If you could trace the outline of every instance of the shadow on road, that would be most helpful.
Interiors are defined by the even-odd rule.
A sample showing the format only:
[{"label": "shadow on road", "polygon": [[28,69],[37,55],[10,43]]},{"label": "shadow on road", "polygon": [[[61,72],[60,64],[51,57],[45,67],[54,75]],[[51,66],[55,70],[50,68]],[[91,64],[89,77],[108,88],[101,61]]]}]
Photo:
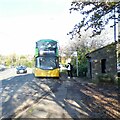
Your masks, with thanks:
[{"label": "shadow on road", "polygon": [[[73,85],[73,88],[75,89],[71,89],[71,87],[68,87],[69,95],[67,97],[66,102],[67,100],[66,105],[70,107],[69,108],[68,110],[72,108],[73,109],[77,111],[79,113],[75,116],[79,117],[83,117],[82,118],[86,117],[93,118],[119,118],[120,114],[119,108],[120,110],[120,105],[118,101],[118,89],[117,89],[112,86],[110,87],[112,88],[108,88],[108,86],[104,87],[101,87],[101,88],[95,85],[87,84],[79,84],[77,83]],[[71,93],[76,93],[74,95]],[[72,98],[71,95],[73,95],[74,96]]]},{"label": "shadow on road", "polygon": [[[17,107],[21,105],[25,100],[26,102],[27,96],[26,98],[24,92],[26,91],[22,91],[22,89],[21,88],[26,84],[33,80],[34,76],[33,78],[33,74],[20,74],[20,75],[12,77],[5,79],[4,79],[1,81],[2,85],[2,89],[1,87],[2,91],[1,97],[2,105],[2,117],[7,117],[13,113]],[[22,96],[24,97],[21,97]]]},{"label": "shadow on road", "polygon": [[[54,95],[50,94],[49,93],[49,97],[44,98],[44,100],[56,102],[57,105],[59,106],[69,114],[70,117],[74,119],[75,118],[114,118],[118,119],[120,115],[120,104],[118,100],[118,93],[119,89],[114,86],[101,86],[101,87],[94,84],[88,83],[77,82],[72,79],[67,79],[62,77],[61,81],[56,82],[56,83],[52,89],[51,87],[51,90]],[[49,113],[48,117],[56,116],[51,114],[51,116]],[[45,83],[45,84],[50,87],[48,82]],[[63,118],[66,118],[65,114],[64,116],[63,114]],[[68,91],[65,93],[66,89]],[[62,94],[66,94],[65,96]],[[42,88],[44,92],[44,90],[42,87],[41,90]],[[62,81],[63,78],[64,81]]]},{"label": "shadow on road", "polygon": [[[15,104],[16,101],[20,101],[18,100],[23,98],[22,97],[15,99],[16,92],[20,92],[21,87],[25,85],[28,82],[32,81],[31,87],[34,87],[38,92],[39,93],[42,89],[43,95],[44,96],[42,99],[49,102],[46,104],[45,102],[44,105],[44,113],[47,106],[52,109],[52,104],[49,104],[52,100],[55,104],[65,111],[62,115],[62,118],[66,118],[65,112],[72,118],[116,118],[118,119],[120,115],[120,105],[118,101],[118,88],[117,88],[113,86],[101,86],[101,87],[94,84],[88,83],[83,83],[80,79],[78,83],[77,80],[69,79],[66,78],[68,77],[61,76],[60,80],[56,79],[49,79],[43,78],[45,79],[38,78],[34,79],[34,76],[31,74],[26,74],[28,75],[23,75],[17,76],[9,80],[7,79],[2,81],[2,85],[3,91],[10,91],[14,89],[14,92],[11,92],[11,96],[7,101],[2,104],[3,116],[6,116],[8,111],[14,111],[16,107]],[[37,104],[35,108],[33,105],[32,111],[36,111],[36,107],[39,107],[39,105],[42,101],[41,100],[41,96],[38,95]],[[49,118],[60,117],[55,114],[51,112],[50,111],[46,118]],[[29,97],[25,97],[22,101],[25,102],[28,98]],[[28,112],[30,113],[26,116],[26,118],[30,118],[29,114],[33,114],[32,113]],[[39,109],[39,114],[42,113],[42,109],[41,112]],[[37,119],[41,116],[36,116]],[[19,103],[17,106],[21,104],[23,103]],[[47,109],[45,113],[48,113]],[[34,95],[31,97],[35,97]],[[35,79],[34,80],[34,81],[31,80]],[[38,108],[41,109],[43,108]],[[53,110],[55,109],[54,107]]]}]

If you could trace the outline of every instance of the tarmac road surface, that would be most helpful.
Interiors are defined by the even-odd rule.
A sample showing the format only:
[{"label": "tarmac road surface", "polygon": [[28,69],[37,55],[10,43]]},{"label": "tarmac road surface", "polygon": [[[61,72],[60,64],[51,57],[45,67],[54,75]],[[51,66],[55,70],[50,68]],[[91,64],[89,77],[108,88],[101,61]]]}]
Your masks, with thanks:
[{"label": "tarmac road surface", "polygon": [[38,78],[34,78],[34,74],[33,76],[32,71],[31,69],[27,74],[16,74],[15,70],[14,69],[10,69],[1,73],[0,72],[0,76],[2,75],[2,77],[0,77],[0,83],[1,83],[0,90],[1,94],[0,103],[1,103],[0,108],[1,118],[72,118],[70,119],[79,118],[120,118],[120,113],[119,108],[120,110],[120,104],[118,98],[118,94],[119,90],[117,86],[98,86],[88,81],[84,81],[84,80],[80,78],[76,78],[68,79],[68,78],[64,76],[59,79],[55,79],[51,78],[52,79],[44,78],[42,79]]},{"label": "tarmac road surface", "polygon": [[[13,69],[8,69],[4,71],[0,72],[0,91],[1,95],[0,100],[0,118],[8,118],[12,115],[14,114],[22,111],[33,104],[39,99],[43,96],[49,91],[50,87],[52,88],[53,84],[56,84],[58,80],[53,79],[55,80],[54,81],[49,79],[40,79],[35,78],[33,74],[32,73],[32,69],[28,69],[28,73],[26,74],[16,74],[16,72],[15,68],[11,68]],[[47,86],[48,85],[49,85],[49,87]],[[47,83],[47,85],[46,84]]]},{"label": "tarmac road surface", "polygon": [[54,84],[52,88],[49,87],[49,84],[46,82],[48,93],[42,98],[38,100],[38,102],[29,108],[17,115],[15,118],[66,118],[75,119],[79,118],[84,119],[82,118],[89,119],[95,118],[98,119],[107,119],[114,118],[119,119],[120,117],[120,110],[119,112],[120,107],[119,98],[118,100],[119,88],[116,86],[111,85],[105,86],[97,86],[97,85],[79,78],[72,79],[62,78],[61,81]]}]

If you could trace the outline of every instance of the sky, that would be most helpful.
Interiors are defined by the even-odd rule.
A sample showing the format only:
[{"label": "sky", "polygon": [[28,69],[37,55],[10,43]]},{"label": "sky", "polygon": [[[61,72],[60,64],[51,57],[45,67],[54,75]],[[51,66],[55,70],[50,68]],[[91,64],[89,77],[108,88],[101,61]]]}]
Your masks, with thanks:
[{"label": "sky", "polygon": [[[66,34],[71,31],[76,23],[79,23],[81,19],[79,12],[72,12],[72,14],[71,15],[69,10],[71,3],[72,0],[0,0],[0,55],[6,55],[15,53],[16,54],[22,55],[29,54],[34,55],[35,51],[35,42],[41,39],[52,39],[57,40],[60,46],[63,46],[70,42],[70,37]],[[107,37],[113,41],[113,30],[112,29],[112,34],[107,28],[108,35],[107,33]]]},{"label": "sky", "polygon": [[69,36],[67,36],[67,33],[72,30],[73,26],[80,21],[80,17],[77,13],[71,14],[69,13],[70,3],[71,5],[71,0],[0,0],[0,54],[4,55],[13,54],[11,53],[22,54],[31,54],[33,55],[35,51],[35,42],[38,40],[47,38],[57,40],[60,45],[64,45],[69,40]]}]

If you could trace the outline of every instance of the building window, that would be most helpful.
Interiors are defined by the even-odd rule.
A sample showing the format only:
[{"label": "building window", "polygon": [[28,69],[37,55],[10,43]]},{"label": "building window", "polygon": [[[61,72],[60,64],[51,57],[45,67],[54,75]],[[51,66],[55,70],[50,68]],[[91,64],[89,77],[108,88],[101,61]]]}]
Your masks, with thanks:
[{"label": "building window", "polygon": [[101,71],[102,73],[106,73],[106,59],[102,59],[101,62]]}]

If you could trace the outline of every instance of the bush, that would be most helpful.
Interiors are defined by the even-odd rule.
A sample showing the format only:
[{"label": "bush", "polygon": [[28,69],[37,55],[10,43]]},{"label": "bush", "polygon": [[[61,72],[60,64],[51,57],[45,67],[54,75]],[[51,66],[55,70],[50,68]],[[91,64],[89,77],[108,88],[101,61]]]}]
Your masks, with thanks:
[{"label": "bush", "polygon": [[79,65],[79,76],[84,77],[86,76],[87,70],[87,65],[86,64],[83,64]]},{"label": "bush", "polygon": [[96,78],[99,83],[114,83],[114,79],[112,75],[110,74],[99,74],[99,76],[98,74]]},{"label": "bush", "polygon": [[[79,71],[78,75],[82,77],[86,76],[87,70],[87,65],[86,64],[82,64],[78,66],[78,73]],[[73,76],[77,76],[77,70],[76,65],[73,65],[73,71],[72,69]]]},{"label": "bush", "polygon": [[116,76],[116,77],[115,81],[116,85],[120,86],[120,77]]},{"label": "bush", "polygon": [[72,72],[72,74],[75,78],[77,75],[77,70],[76,66],[74,66]]}]

